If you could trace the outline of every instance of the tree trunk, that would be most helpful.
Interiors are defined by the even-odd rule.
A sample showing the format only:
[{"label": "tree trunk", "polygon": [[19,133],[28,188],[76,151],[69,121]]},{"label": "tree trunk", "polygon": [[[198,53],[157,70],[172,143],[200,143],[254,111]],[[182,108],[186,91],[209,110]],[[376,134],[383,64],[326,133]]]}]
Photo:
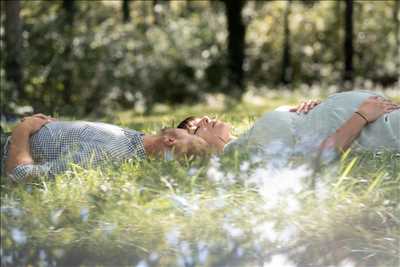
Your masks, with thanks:
[{"label": "tree trunk", "polygon": [[130,6],[130,0],[123,0],[122,7],[123,19],[123,23],[127,23],[130,22],[131,19],[130,14],[130,9],[129,4]]},{"label": "tree trunk", "polygon": [[192,1],[187,1],[185,2],[186,8],[185,13],[187,14],[191,14],[196,11],[196,8],[194,4],[196,4]]},{"label": "tree trunk", "polygon": [[74,34],[73,33],[74,27],[75,5],[75,0],[63,0],[64,18],[65,18],[64,29],[65,40],[66,42],[64,51],[63,56],[65,62],[64,66],[63,93],[63,99],[65,104],[70,105],[72,104],[73,77],[73,63],[72,59],[73,41]]},{"label": "tree trunk", "polygon": [[[335,15],[337,19],[336,32],[335,30],[336,36],[336,40],[341,40],[342,36],[342,29],[343,31],[342,22],[342,1],[338,1],[337,0],[336,5]],[[337,62],[341,61],[341,55],[342,51],[340,48],[340,51],[335,51],[336,57]]]},{"label": "tree trunk", "polygon": [[13,98],[18,99],[22,99],[25,97],[23,84],[22,61],[21,53],[22,47],[22,28],[20,16],[20,0],[13,1],[5,1],[5,41],[6,55],[5,62],[6,80],[12,85],[14,93],[11,94]]},{"label": "tree trunk", "polygon": [[158,4],[159,4],[158,1],[159,0],[153,0],[152,4],[153,18],[153,22],[156,26],[159,22],[159,18],[158,13],[156,9]]},{"label": "tree trunk", "polygon": [[229,78],[231,92],[234,97],[240,97],[244,90],[244,77],[243,64],[245,56],[245,26],[242,19],[242,10],[244,6],[244,0],[238,0],[234,1],[230,0],[224,0],[226,11],[228,34],[228,65],[230,73],[229,72],[230,80]]},{"label": "tree trunk", "polygon": [[282,59],[282,65],[281,82],[286,85],[292,82],[292,73],[291,60],[290,49],[291,51],[290,42],[290,33],[289,20],[291,5],[291,0],[286,1],[286,6],[284,16],[284,43]]},{"label": "tree trunk", "polygon": [[400,74],[400,31],[399,13],[400,5],[400,1],[396,0],[394,4],[394,10],[393,15],[395,27],[395,35],[396,43],[395,58],[397,82],[398,83],[400,82],[399,78]]},{"label": "tree trunk", "polygon": [[354,50],[353,45],[353,0],[346,0],[345,13],[345,31],[344,54],[345,60],[344,71],[344,75],[343,80],[346,81],[352,82],[353,80],[353,54]]}]

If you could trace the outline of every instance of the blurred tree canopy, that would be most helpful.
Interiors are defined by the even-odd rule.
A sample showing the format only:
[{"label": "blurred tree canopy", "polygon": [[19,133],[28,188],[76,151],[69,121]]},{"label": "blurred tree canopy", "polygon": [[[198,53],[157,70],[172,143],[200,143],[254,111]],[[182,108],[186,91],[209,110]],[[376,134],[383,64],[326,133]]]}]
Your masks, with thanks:
[{"label": "blurred tree canopy", "polygon": [[346,60],[350,57],[345,51],[345,28],[347,9],[350,2],[352,6],[352,79],[390,85],[398,81],[399,13],[399,1],[232,1],[132,1],[126,0],[108,1],[1,1],[1,20],[0,39],[2,60],[0,67],[2,110],[11,111],[17,106],[30,105],[38,112],[79,115],[101,112],[108,108],[129,108],[142,104],[148,111],[156,103],[166,103],[170,104],[199,101],[207,92],[222,92],[230,96],[239,86],[241,94],[250,86],[264,86],[275,87],[281,84],[290,84],[294,87],[300,83],[312,84],[316,83],[337,84],[343,80]]}]

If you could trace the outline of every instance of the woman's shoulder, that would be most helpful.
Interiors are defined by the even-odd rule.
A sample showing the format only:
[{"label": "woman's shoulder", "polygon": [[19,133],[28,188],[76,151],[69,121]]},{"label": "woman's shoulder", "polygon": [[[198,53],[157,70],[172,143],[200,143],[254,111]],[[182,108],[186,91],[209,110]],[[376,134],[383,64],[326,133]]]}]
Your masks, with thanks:
[{"label": "woman's shoulder", "polygon": [[288,146],[291,146],[293,142],[293,125],[292,120],[297,114],[293,112],[275,111],[271,111],[265,113],[254,123],[252,127],[243,134],[239,136],[239,138],[231,142],[225,149],[225,151],[229,150],[233,147],[241,146],[246,147],[250,149],[264,147],[273,142],[277,142],[278,141]]}]

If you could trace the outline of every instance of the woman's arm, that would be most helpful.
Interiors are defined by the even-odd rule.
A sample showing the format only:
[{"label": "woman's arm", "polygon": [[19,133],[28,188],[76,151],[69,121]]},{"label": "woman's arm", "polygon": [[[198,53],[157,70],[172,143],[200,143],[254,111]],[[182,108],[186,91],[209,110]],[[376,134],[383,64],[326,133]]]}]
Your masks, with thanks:
[{"label": "woman's arm", "polygon": [[327,150],[336,149],[341,152],[342,152],[349,148],[353,141],[358,137],[365,125],[373,122],[377,119],[384,114],[400,108],[399,105],[395,104],[388,100],[383,99],[379,97],[373,96],[375,97],[370,97],[362,103],[358,109],[341,127],[337,129],[335,133],[331,135],[322,142],[319,149],[321,153],[322,152]]},{"label": "woman's arm", "polygon": [[354,112],[353,114],[341,127],[337,129],[335,133],[331,135],[322,142],[320,146],[320,150],[324,150],[336,148],[338,151],[342,152],[349,148],[353,141],[358,137],[362,130],[365,125],[367,124],[366,120]]}]

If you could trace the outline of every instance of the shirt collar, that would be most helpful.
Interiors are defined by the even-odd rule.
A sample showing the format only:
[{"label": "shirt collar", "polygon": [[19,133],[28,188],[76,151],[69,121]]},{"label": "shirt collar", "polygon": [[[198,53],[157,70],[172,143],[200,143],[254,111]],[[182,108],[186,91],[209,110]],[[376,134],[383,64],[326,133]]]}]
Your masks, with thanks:
[{"label": "shirt collar", "polygon": [[127,136],[130,140],[131,147],[130,148],[132,154],[134,158],[143,159],[141,160],[146,159],[146,154],[144,146],[144,133],[137,131],[128,129],[124,129]]}]

